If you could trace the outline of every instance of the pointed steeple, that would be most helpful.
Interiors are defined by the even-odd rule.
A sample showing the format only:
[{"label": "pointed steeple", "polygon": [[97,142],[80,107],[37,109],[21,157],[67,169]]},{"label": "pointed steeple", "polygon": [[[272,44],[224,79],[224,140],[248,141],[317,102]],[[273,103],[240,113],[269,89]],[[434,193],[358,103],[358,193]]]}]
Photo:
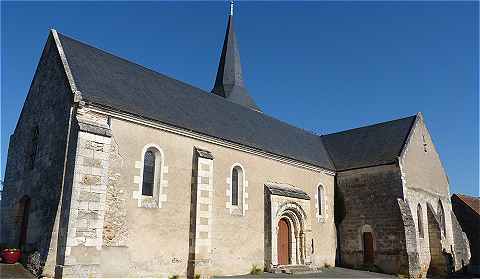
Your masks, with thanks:
[{"label": "pointed steeple", "polygon": [[214,87],[211,92],[230,101],[258,111],[261,111],[248,93],[243,80],[242,70],[240,60],[239,49],[237,43],[233,25],[233,0],[230,5],[230,12],[221,56]]}]

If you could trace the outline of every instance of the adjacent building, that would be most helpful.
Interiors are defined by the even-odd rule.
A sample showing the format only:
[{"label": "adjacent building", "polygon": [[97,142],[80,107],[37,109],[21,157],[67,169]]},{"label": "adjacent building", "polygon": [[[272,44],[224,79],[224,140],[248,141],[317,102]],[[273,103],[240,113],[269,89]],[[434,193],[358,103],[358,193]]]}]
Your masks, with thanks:
[{"label": "adjacent building", "polygon": [[470,263],[464,262],[462,264],[468,272],[475,274],[480,275],[480,238],[479,234],[480,230],[480,198],[458,194],[453,194],[451,198],[452,208],[454,213],[457,217],[458,221],[468,238],[471,255]]}]

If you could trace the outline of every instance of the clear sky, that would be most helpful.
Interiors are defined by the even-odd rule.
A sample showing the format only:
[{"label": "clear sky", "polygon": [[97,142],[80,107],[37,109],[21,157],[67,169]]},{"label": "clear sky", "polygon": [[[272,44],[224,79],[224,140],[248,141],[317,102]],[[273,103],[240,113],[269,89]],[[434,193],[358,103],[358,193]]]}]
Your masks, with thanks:
[{"label": "clear sky", "polygon": [[[265,113],[302,128],[324,134],[412,115],[422,112],[450,179],[451,191],[479,195],[479,166],[478,159],[479,55],[478,2],[274,2],[239,2],[235,7],[235,24],[246,83],[250,93]],[[212,2],[51,2],[45,3],[1,2],[1,164],[2,178],[5,168],[9,135],[13,132],[50,28],[155,70],[209,91],[213,85],[225,30],[228,5],[225,1]]]}]

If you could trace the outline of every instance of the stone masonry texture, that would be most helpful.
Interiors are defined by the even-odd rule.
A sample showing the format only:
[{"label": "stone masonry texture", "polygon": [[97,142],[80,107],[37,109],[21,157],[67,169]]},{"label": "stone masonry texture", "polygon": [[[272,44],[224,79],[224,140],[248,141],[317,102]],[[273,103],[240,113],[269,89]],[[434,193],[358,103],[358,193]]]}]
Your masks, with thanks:
[{"label": "stone masonry texture", "polygon": [[[18,247],[21,223],[23,211],[19,202],[22,197],[27,196],[31,201],[28,220],[25,251],[29,254],[38,251],[42,262],[46,264],[43,269],[43,273],[48,276],[53,276],[55,262],[58,227],[54,223],[59,212],[58,207],[61,194],[69,117],[72,99],[66,76],[63,70],[59,55],[51,34],[45,47],[15,130],[10,139],[2,203],[1,242],[12,247]],[[38,148],[32,169],[30,161],[33,134],[36,127],[38,128]]]}]

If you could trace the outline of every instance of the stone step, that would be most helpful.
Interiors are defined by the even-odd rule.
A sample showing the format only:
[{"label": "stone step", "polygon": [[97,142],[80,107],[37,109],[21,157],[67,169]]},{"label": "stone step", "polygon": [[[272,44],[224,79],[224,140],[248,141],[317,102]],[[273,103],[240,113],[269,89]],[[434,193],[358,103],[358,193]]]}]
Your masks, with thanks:
[{"label": "stone step", "polygon": [[319,270],[306,265],[282,265],[284,266],[279,266],[275,268],[274,267],[271,272],[276,273],[297,274],[319,272]]}]

